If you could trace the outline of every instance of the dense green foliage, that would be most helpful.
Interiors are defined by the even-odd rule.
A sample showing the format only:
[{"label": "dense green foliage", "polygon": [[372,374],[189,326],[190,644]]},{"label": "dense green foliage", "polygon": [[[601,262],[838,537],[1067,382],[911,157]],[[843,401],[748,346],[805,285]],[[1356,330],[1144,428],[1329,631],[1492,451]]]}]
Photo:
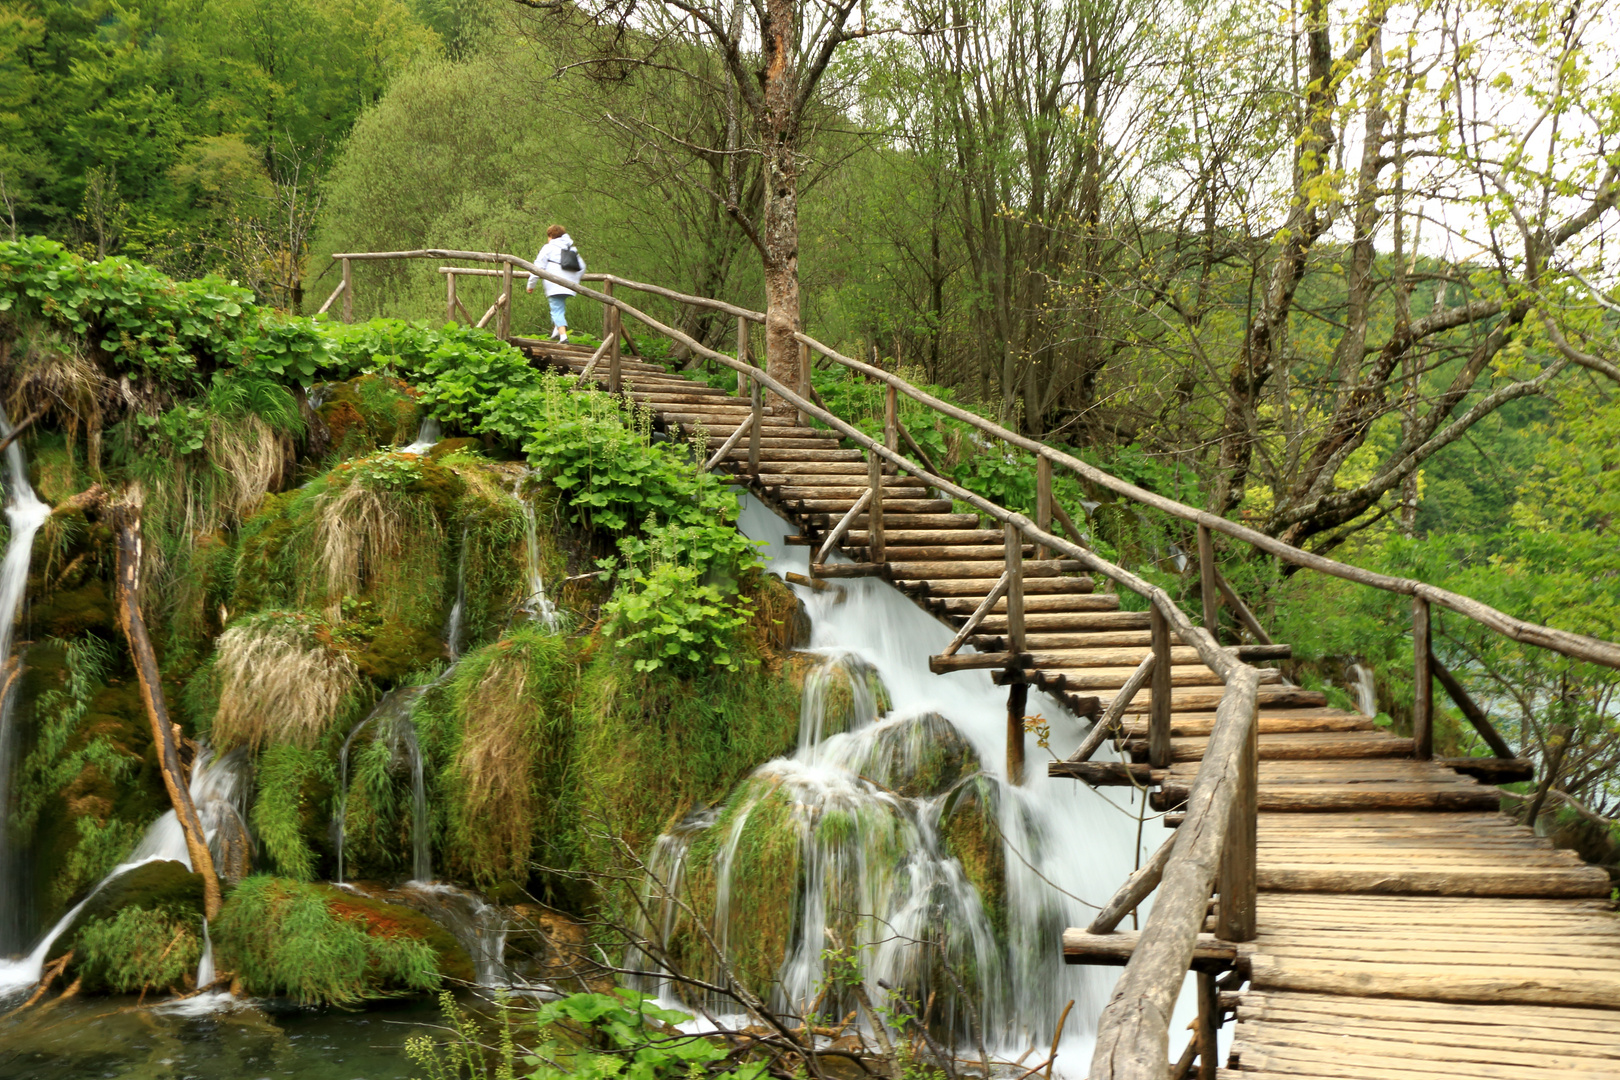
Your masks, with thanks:
[{"label": "dense green foliage", "polygon": [[251,995],[288,997],[300,1003],[351,1003],[381,992],[429,991],[438,988],[444,968],[432,945],[422,937],[419,916],[389,906],[365,902],[334,889],[269,877],[250,877],[237,886],[220,913],[214,933],[221,967],[234,972]]}]

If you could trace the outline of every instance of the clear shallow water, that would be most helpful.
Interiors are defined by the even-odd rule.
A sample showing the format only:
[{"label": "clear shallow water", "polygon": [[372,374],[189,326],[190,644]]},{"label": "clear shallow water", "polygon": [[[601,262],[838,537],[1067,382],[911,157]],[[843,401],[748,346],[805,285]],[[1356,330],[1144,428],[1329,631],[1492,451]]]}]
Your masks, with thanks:
[{"label": "clear shallow water", "polygon": [[163,1008],[133,1008],[136,998],[77,999],[0,1024],[0,1076],[10,1080],[276,1080],[405,1080],[416,1071],[402,1050],[406,1038],[433,1033],[440,1020],[437,1002],[427,999],[383,1003],[361,1012],[247,1006],[193,1017]]}]

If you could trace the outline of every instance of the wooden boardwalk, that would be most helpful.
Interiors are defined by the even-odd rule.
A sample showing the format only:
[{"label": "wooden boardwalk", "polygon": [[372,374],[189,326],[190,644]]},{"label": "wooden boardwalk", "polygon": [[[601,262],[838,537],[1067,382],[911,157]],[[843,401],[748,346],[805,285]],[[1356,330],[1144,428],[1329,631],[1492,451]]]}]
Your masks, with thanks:
[{"label": "wooden boardwalk", "polygon": [[[1237,1022],[1226,1067],[1199,1066],[1200,1077],[1431,1080],[1438,1078],[1620,1078],[1620,928],[1607,875],[1500,814],[1498,793],[1486,780],[1525,779],[1522,763],[1487,758],[1458,762],[1413,760],[1413,741],[1390,735],[1359,714],[1328,708],[1322,695],[1284,685],[1275,671],[1264,671],[1259,692],[1258,937],[1240,944],[1213,943],[1222,1011]],[[1007,655],[1007,600],[1000,599],[965,642],[979,651],[935,658],[936,672],[994,666],[1001,681],[1046,689],[1079,714],[1096,717],[1127,682],[1152,647],[1149,613],[1121,610],[1118,594],[1096,591],[1075,563],[1045,558],[1026,545],[1023,554],[1024,654]],[[824,576],[881,575],[953,628],[964,625],[1008,567],[1002,529],[988,529],[908,476],[883,477],[882,559],[873,558],[866,515],[857,516],[839,545],[855,566],[821,568]],[[724,461],[750,488],[801,528],[797,542],[816,547],[869,489],[866,456],[843,447],[837,435],[764,410],[756,476],[747,475],[748,441],[736,444]],[[1169,763],[1162,769],[1146,764],[1151,689],[1136,694],[1124,712],[1120,746],[1134,762],[1053,763],[1051,772],[1099,784],[1144,784],[1173,825],[1200,766],[1222,692],[1222,679],[1178,641],[1169,649],[1172,718]],[[712,453],[751,412],[749,401],[625,357],[622,366],[626,395],[652,408],[665,426],[705,427]],[[588,363],[590,349],[520,340],[539,359],[577,373]]]}]

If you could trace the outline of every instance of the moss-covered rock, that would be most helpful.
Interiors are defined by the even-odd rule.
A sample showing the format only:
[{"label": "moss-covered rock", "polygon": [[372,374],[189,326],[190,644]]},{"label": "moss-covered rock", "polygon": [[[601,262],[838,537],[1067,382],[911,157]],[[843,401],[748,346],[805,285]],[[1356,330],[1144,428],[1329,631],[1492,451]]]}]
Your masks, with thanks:
[{"label": "moss-covered rock", "polygon": [[107,881],[89,897],[71,924],[53,943],[47,958],[48,962],[72,952],[69,977],[82,979],[83,993],[120,993],[184,987],[193,976],[202,950],[203,879],[176,861],[158,861],[140,865]]},{"label": "moss-covered rock", "polygon": [[412,439],[420,422],[415,390],[399,379],[371,374],[325,386],[318,414],[330,433],[329,448],[339,457],[353,457],[382,447],[407,443]]},{"label": "moss-covered rock", "polygon": [[998,822],[1000,791],[995,781],[979,772],[962,780],[943,803],[939,830],[947,853],[959,861],[966,877],[976,890],[997,937],[1004,939],[1007,931],[1007,898],[1005,845]]},{"label": "moss-covered rock", "polygon": [[939,795],[956,785],[964,776],[978,771],[979,763],[976,751],[951,722],[935,711],[921,715],[886,721],[872,733],[869,747],[857,771],[862,776],[904,797],[913,798]]},{"label": "moss-covered rock", "polygon": [[453,936],[419,913],[331,886],[300,883],[282,878],[258,876],[245,879],[230,895],[212,931],[219,969],[233,971],[243,992],[260,996],[285,997],[304,1004],[350,1004],[361,1000],[436,989],[445,977],[471,979],[472,964]]}]

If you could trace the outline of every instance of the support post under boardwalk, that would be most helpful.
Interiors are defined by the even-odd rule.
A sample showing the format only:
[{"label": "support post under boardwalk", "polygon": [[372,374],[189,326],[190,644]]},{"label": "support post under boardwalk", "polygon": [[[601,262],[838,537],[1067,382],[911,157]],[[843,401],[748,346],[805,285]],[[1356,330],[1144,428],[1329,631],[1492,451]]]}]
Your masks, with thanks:
[{"label": "support post under boardwalk", "polygon": [[878,454],[868,450],[868,476],[871,499],[867,510],[868,516],[868,544],[870,562],[881,563],[885,560],[884,550],[885,546],[883,518],[882,459]]},{"label": "support post under boardwalk", "polygon": [[1218,1031],[1221,1013],[1215,974],[1200,971],[1196,975],[1196,988],[1198,1003],[1198,1012],[1196,1026],[1198,1053],[1198,1080],[1216,1080],[1218,1064]]},{"label": "support post under boardwalk", "polygon": [[[1037,458],[1036,526],[1043,532],[1051,532],[1052,506],[1052,462],[1044,455]],[[1035,555],[1036,560],[1044,560],[1052,557],[1050,552],[1045,546],[1038,546]],[[1071,540],[1078,540],[1078,536],[1071,536]]]},{"label": "support post under boardwalk", "polygon": [[1430,662],[1431,642],[1430,610],[1428,600],[1414,596],[1412,621],[1415,676],[1414,685],[1413,722],[1414,757],[1420,760],[1431,759],[1433,751],[1433,680]]},{"label": "support post under boardwalk", "polygon": [[1168,621],[1155,603],[1150,608],[1151,647],[1156,659],[1151,672],[1149,740],[1149,755],[1151,764],[1158,768],[1168,768],[1171,763],[1171,690],[1172,678],[1170,632]]},{"label": "support post under boardwalk", "polygon": [[1008,782],[1016,786],[1023,784],[1025,769],[1025,735],[1024,718],[1027,708],[1028,686],[1016,670],[1009,672],[1017,681],[1010,683],[1007,710],[1007,768]]}]

